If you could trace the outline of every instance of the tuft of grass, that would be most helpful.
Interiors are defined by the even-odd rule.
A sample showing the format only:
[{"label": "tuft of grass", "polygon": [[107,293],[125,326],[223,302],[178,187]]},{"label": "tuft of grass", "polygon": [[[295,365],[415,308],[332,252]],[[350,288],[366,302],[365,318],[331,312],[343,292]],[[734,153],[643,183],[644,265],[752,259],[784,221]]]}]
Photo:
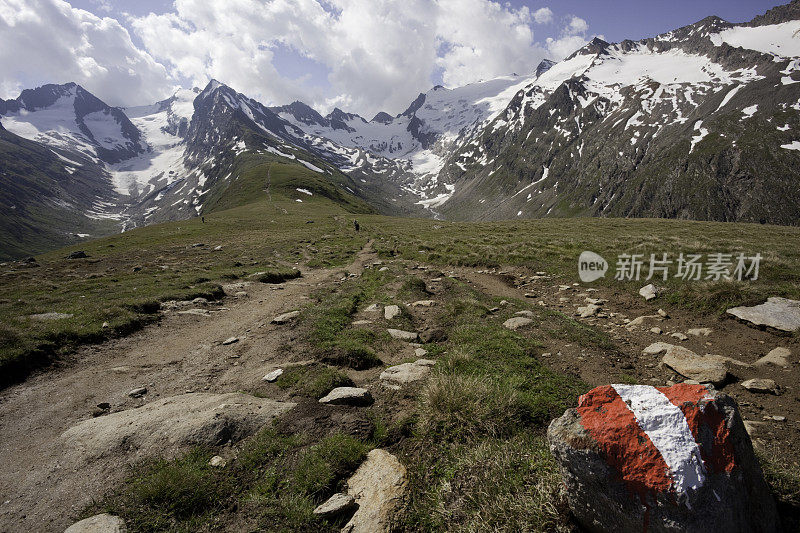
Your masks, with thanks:
[{"label": "tuft of grass", "polygon": [[295,279],[302,277],[302,272],[296,269],[285,269],[281,270],[274,270],[258,275],[255,279],[261,283],[274,284],[282,283],[288,280]]},{"label": "tuft of grass", "polygon": [[312,397],[317,399],[321,398],[336,387],[353,386],[352,380],[346,375],[337,369],[323,365],[315,365],[308,366],[299,366],[287,368],[275,383],[282,389],[292,389],[295,394]]},{"label": "tuft of grass", "polygon": [[365,457],[368,449],[364,443],[348,435],[338,433],[324,439],[319,443],[307,449],[302,455],[293,472],[293,483],[297,490],[309,496],[319,496],[330,492],[335,488],[337,481],[355,470]]}]

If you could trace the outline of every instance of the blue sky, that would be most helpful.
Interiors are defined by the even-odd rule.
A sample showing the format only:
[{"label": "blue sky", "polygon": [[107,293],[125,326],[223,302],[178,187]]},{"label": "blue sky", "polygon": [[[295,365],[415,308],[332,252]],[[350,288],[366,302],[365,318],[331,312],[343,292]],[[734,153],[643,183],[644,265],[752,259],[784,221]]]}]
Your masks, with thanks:
[{"label": "blue sky", "polygon": [[[744,22],[776,5],[774,0],[642,1],[596,1],[560,0],[556,2],[515,0],[501,3],[483,0],[231,0],[210,2],[206,0],[70,0],[0,0],[0,14],[6,9],[21,21],[4,28],[0,17],[0,97],[10,97],[22,87],[49,82],[77,81],[114,105],[146,103],[168,95],[178,86],[203,85],[211,76],[271,105],[301,99],[324,111],[336,106],[368,115],[382,109],[397,114],[415,95],[437,83],[453,86],[505,74],[530,72],[543,57],[559,60],[596,34],[612,42],[650,37],[716,14],[731,22]],[[3,52],[3,37],[19,42],[22,31],[30,44],[24,55]],[[41,29],[20,14],[27,10],[42,19]]]}]

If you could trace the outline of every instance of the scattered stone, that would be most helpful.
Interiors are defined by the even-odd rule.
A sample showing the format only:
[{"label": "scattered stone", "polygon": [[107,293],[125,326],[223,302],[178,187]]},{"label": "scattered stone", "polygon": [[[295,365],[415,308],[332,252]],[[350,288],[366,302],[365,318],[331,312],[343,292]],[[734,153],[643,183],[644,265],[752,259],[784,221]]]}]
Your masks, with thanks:
[{"label": "scattered stone", "polygon": [[183,310],[177,311],[178,314],[188,315],[209,316],[210,314],[209,310],[203,309],[199,309],[195,308],[197,309],[193,309]]},{"label": "scattered stone", "polygon": [[292,311],[279,315],[272,319],[271,323],[279,325],[285,324],[291,321],[301,315],[300,311]]},{"label": "scattered stone", "polygon": [[530,318],[522,317],[514,317],[507,320],[503,323],[503,326],[511,330],[516,330],[534,322]]},{"label": "scattered stone", "polygon": [[736,307],[727,310],[727,313],[758,326],[768,326],[783,331],[792,332],[800,330],[800,301],[777,297],[769,297],[765,303],[751,307]]},{"label": "scattered stone", "polygon": [[86,251],[75,251],[71,253],[65,258],[70,259],[78,259],[90,257],[84,252]]},{"label": "scattered stone", "polygon": [[355,387],[336,387],[325,396],[319,400],[319,403],[334,405],[344,405],[365,406],[370,405],[373,401],[372,395],[367,389]]},{"label": "scattered stone", "polygon": [[233,344],[239,342],[240,339],[237,337],[230,337],[220,343],[224,346]]},{"label": "scattered stone", "polygon": [[524,296],[525,298],[534,299],[538,297],[537,294],[528,292],[529,293],[525,293]]},{"label": "scattered stone", "polygon": [[688,335],[699,336],[708,336],[714,331],[710,328],[704,327],[702,328],[692,328],[687,331]]},{"label": "scattered stone", "polygon": [[[424,379],[429,374],[430,370],[429,360],[424,359],[413,363],[406,363],[386,368],[380,375],[380,380],[385,381],[393,382],[397,384],[405,384],[410,383]],[[421,365],[419,361],[423,362]]]},{"label": "scattered stone", "polygon": [[191,304],[196,305],[207,305],[209,304],[209,300],[205,298],[201,297],[194,298],[196,299],[191,300]]},{"label": "scattered stone", "polygon": [[379,269],[379,272],[384,272],[389,270],[389,267],[385,266]]},{"label": "scattered stone", "polygon": [[654,327],[650,329],[650,333],[651,332],[658,335],[662,334],[662,329],[658,327]]},{"label": "scattered stone", "polygon": [[60,320],[65,319],[72,318],[74,315],[70,313],[48,312],[49,313],[44,313],[29,315],[29,318],[33,320],[42,321]]},{"label": "scattered stone", "polygon": [[585,303],[599,306],[607,303],[607,299],[596,298],[586,297],[585,299]]},{"label": "scattered stone", "polygon": [[147,394],[148,390],[146,387],[140,387],[138,388],[132,389],[132,390],[128,392],[128,396],[132,397],[133,398],[139,398]]},{"label": "scattered stone", "polygon": [[649,301],[657,297],[657,291],[655,285],[649,284],[640,289],[639,292],[640,295],[645,298],[646,301]]},{"label": "scattered stone", "polygon": [[430,367],[435,366],[436,362],[435,360],[427,359],[419,359],[413,363],[416,365]]},{"label": "scattered stone", "polygon": [[629,321],[626,325],[626,327],[632,327],[636,326],[643,325],[645,321],[650,320],[661,321],[664,319],[659,315],[643,315]]},{"label": "scattered stone", "polygon": [[402,311],[398,305],[390,305],[384,307],[384,317],[386,320],[390,320],[400,315]]},{"label": "scattered stone", "polygon": [[409,342],[414,342],[419,340],[419,335],[415,332],[410,332],[391,328],[386,330],[392,338]]},{"label": "scattered stone", "polygon": [[569,505],[577,521],[588,531],[626,533],[681,531],[721,533],[735,531],[775,531],[778,527],[777,511],[735,403],[729,396],[703,387],[680,384],[660,391],[648,385],[616,385],[599,387],[580,397],[577,409],[568,410],[550,424],[547,435],[551,451],[559,465]]},{"label": "scattered stone", "polygon": [[741,385],[750,392],[759,393],[764,393],[777,394],[778,388],[774,380],[762,378],[754,378],[742,382]]},{"label": "scattered stone", "polygon": [[205,245],[205,243],[195,243],[190,246],[193,248],[204,247]]},{"label": "scattered stone", "polygon": [[218,455],[215,455],[210,459],[209,464],[210,466],[215,467],[223,468],[227,465],[227,461],[222,457]]},{"label": "scattered stone", "polygon": [[283,369],[278,368],[266,374],[262,379],[264,381],[270,383],[274,382],[284,373]]},{"label": "scattered stone", "polygon": [[375,449],[369,452],[364,462],[347,482],[348,493],[355,498],[358,509],[342,530],[343,533],[372,533],[390,531],[393,516],[400,510],[407,485],[406,469],[395,456],[382,449]]},{"label": "scattered stone", "polygon": [[109,323],[104,321],[101,327],[103,328],[101,329],[106,329],[110,327]]},{"label": "scattered stone", "polygon": [[723,384],[727,377],[727,369],[725,364],[723,358],[709,355],[701,356],[690,350],[680,346],[670,345],[662,359],[661,365],[668,367],[677,373],[689,379],[693,379],[700,383],[711,383],[716,386]]},{"label": "scattered stone", "polygon": [[366,308],[365,308],[364,312],[371,313],[376,313],[380,311],[380,305],[376,303],[370,305]]},{"label": "scattered stone", "polygon": [[76,523],[67,528],[63,533],[125,533],[127,530],[123,519],[117,516],[104,513],[87,518]]},{"label": "scattered stone", "polygon": [[502,307],[509,305],[509,302],[506,300],[501,300],[499,304]]},{"label": "scattered stone", "polygon": [[761,367],[769,365],[773,365],[785,368],[789,366],[788,358],[790,357],[791,353],[789,349],[782,347],[777,347],[769,352],[769,353],[755,362],[752,366]]},{"label": "scattered stone", "polygon": [[515,316],[521,316],[529,318],[533,318],[536,316],[535,315],[532,311],[528,310],[521,310],[523,311],[514,312]]},{"label": "scattered stone", "polygon": [[352,323],[353,326],[364,326],[372,324],[374,322],[371,320],[358,320],[353,322]]},{"label": "scattered stone", "polygon": [[423,357],[428,354],[428,351],[425,349],[420,347],[415,349],[415,356],[418,357]]},{"label": "scattered stone", "polygon": [[438,343],[443,342],[447,340],[447,334],[445,330],[441,328],[433,327],[427,327],[418,335],[423,343]]},{"label": "scattered stone", "polygon": [[676,333],[672,333],[670,336],[677,339],[681,341],[684,341],[688,339],[688,338],[685,334],[678,332],[674,332]]},{"label": "scattered stone", "polygon": [[422,300],[414,302],[411,305],[414,307],[430,307],[435,305],[437,301],[431,300]]},{"label": "scattered stone", "polygon": [[313,514],[323,517],[331,517],[345,513],[356,508],[356,504],[355,500],[350,494],[338,493],[332,496],[313,510]]},{"label": "scattered stone", "polygon": [[75,451],[71,454],[78,459],[87,461],[107,455],[116,457],[119,452],[139,456],[162,456],[168,447],[199,445],[215,447],[230,442],[234,443],[254,433],[280,415],[293,408],[296,404],[236,393],[221,394],[191,393],[160,399],[137,408],[109,414],[102,417],[85,420],[73,426],[61,435],[63,442]]},{"label": "scattered stone", "polygon": [[597,314],[600,309],[599,305],[590,304],[582,307],[578,307],[575,314],[579,315],[581,319],[582,318],[586,318],[597,315]]}]

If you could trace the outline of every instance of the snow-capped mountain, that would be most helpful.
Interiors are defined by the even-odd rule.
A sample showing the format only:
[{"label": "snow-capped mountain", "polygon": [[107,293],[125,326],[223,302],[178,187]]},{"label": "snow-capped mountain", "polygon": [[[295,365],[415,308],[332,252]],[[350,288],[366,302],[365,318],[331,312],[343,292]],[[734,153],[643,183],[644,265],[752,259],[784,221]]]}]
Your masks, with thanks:
[{"label": "snow-capped mountain", "polygon": [[159,221],[187,218],[226,206],[225,191],[265,162],[279,162],[319,176],[329,185],[325,193],[347,202],[369,202],[378,212],[470,219],[558,216],[650,216],[799,224],[800,220],[800,23],[800,0],[796,0],[744,24],[732,24],[715,17],[648,39],[610,44],[596,38],[561,62],[543,61],[533,73],[511,75],[450,89],[437,86],[415,98],[405,111],[395,116],[380,111],[370,120],[337,108],[325,116],[301,102],[269,107],[214,80],[203,89],[179,90],[171,98],[146,107],[112,108],[76,84],[50,85],[24,91],[16,100],[0,101],[0,173],[3,228],[16,228],[19,243],[57,219],[63,228],[47,228],[50,242],[61,244],[77,235],[93,235]]}]

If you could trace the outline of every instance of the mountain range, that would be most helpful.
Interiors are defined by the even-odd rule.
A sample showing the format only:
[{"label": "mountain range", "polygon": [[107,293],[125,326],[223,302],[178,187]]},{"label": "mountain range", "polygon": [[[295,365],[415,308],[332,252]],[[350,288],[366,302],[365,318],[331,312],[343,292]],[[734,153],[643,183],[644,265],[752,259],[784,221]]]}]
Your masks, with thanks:
[{"label": "mountain range", "polygon": [[[178,90],[171,98],[145,107],[112,108],[74,82],[24,90],[17,99],[0,102],[0,258],[14,258],[141,225],[202,215],[268,194],[286,194],[301,202],[306,194],[321,194],[351,211],[465,220],[582,216],[679,218],[798,225],[800,216],[800,0],[795,0],[743,24],[731,24],[715,16],[652,38],[611,44],[596,38],[561,62],[543,61],[533,73],[505,76],[452,89],[437,86],[417,97],[396,117],[382,111],[369,120],[337,108],[325,116],[300,101],[270,108],[212,79],[204,89]],[[295,178],[276,187],[270,180],[272,164],[292,169]]]}]

